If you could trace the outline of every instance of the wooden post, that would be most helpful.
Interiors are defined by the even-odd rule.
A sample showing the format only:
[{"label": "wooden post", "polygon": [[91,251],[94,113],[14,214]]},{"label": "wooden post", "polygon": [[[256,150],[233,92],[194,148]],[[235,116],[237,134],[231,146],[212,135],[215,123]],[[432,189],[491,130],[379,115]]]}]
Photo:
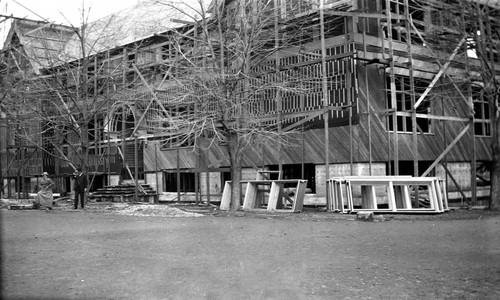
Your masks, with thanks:
[{"label": "wooden post", "polygon": [[[369,171],[369,175],[372,175],[373,171],[372,147],[372,133],[371,120],[372,116],[370,100],[370,95],[368,81],[368,66],[369,65],[365,64],[364,78],[365,82],[366,97],[366,101],[368,113],[367,112],[368,132],[368,137]],[[362,34],[363,42],[363,56],[366,60],[367,56],[367,48],[365,38],[366,40],[366,34],[368,18],[364,18],[363,23],[363,30]]]},{"label": "wooden post", "polygon": [[[107,135],[107,166],[106,164],[107,170],[107,185],[110,185],[111,179],[111,172],[110,151],[111,147],[110,138],[110,133],[112,129],[111,126],[112,115],[109,114],[110,108],[110,106],[109,99],[106,104],[106,110],[108,114],[107,123],[108,130]],[[108,57],[108,70],[109,68],[109,49],[107,53]]]},{"label": "wooden post", "polygon": [[139,186],[138,179],[138,140],[137,136],[138,135],[134,136],[134,171],[135,189],[134,188],[135,196],[135,202],[139,202],[138,191],[138,184]]},{"label": "wooden post", "polygon": [[[352,79],[351,72],[351,65],[354,69],[354,64],[351,64],[351,60],[349,60],[346,72],[346,91],[347,91],[346,95],[347,99],[346,100],[349,106],[348,113],[349,111],[349,133],[350,165],[350,174],[353,175],[353,162],[354,160],[353,155],[354,151],[353,140],[353,134],[352,113],[352,107],[351,90],[352,86],[351,77]],[[353,70],[354,72],[355,74],[355,70]],[[359,150],[359,146],[358,144],[358,148]]]},{"label": "wooden post", "polygon": [[200,200],[199,187],[199,183],[200,165],[200,153],[197,153],[196,165],[195,172],[195,204],[198,205],[199,205]]},{"label": "wooden post", "polygon": [[[121,168],[123,169],[126,165],[127,164],[126,161],[127,157],[126,152],[126,137],[125,139],[126,133],[126,124],[125,120],[126,120],[125,106],[123,103],[122,112],[122,118],[121,122],[122,126],[121,130],[122,142],[122,153],[123,163]],[[123,174],[123,178],[121,178],[121,182],[123,182],[125,176]],[[123,173],[121,169],[120,171],[120,175],[121,177]]]},{"label": "wooden post", "polygon": [[[278,132],[280,136],[282,133],[282,103],[281,92],[279,89],[276,92],[277,108],[277,112]],[[274,29],[275,39],[275,49],[278,49],[280,45],[279,36],[279,19],[278,21],[279,15],[278,11],[279,10],[275,9]],[[279,171],[282,171],[282,147],[281,143],[278,143],[278,167]],[[279,77],[279,69],[280,61],[278,55],[274,54],[277,56],[275,58],[276,76]],[[279,2],[275,0],[274,3],[275,8],[277,8],[278,3]]]},{"label": "wooden post", "polygon": [[201,153],[199,143],[201,142],[197,139],[195,139],[195,142],[194,146],[196,158],[195,165],[195,179],[195,205],[199,205],[200,200],[200,195],[199,190],[200,192],[200,187],[199,176],[201,168],[200,163],[201,165]]},{"label": "wooden post", "polygon": [[18,140],[21,142],[19,142],[17,159],[18,163],[17,173],[16,188],[18,195],[18,199],[21,199],[21,160],[22,150],[21,152],[22,144],[21,139]]},{"label": "wooden post", "polygon": [[[418,149],[417,128],[417,124],[415,102],[415,94],[414,83],[413,64],[412,56],[411,39],[411,31],[409,30],[410,18],[409,5],[408,0],[405,0],[404,4],[404,8],[406,27],[407,28],[406,33],[407,48],[408,60],[409,78],[410,84],[410,101],[412,108],[411,112],[412,124],[412,137],[413,159],[413,166],[414,170],[413,174],[416,178],[419,176],[418,171]],[[416,190],[417,196],[416,198],[418,199],[418,190]]]},{"label": "wooden post", "polygon": [[394,63],[392,33],[391,7],[391,0],[386,0],[387,27],[387,35],[389,47],[390,73],[390,82],[391,102],[392,112],[393,134],[393,146],[394,164],[394,168],[393,172],[395,176],[399,174],[399,151],[398,136],[397,111],[397,105],[395,80],[394,67]]},{"label": "wooden post", "polygon": [[206,185],[207,197],[207,201],[206,205],[209,206],[210,204],[210,172],[207,165],[206,176]]},{"label": "wooden post", "polygon": [[[324,10],[324,0],[320,0],[320,26],[321,48],[321,55],[322,77],[322,83],[323,107],[327,108],[328,106],[327,76],[326,71],[326,43],[325,39]],[[329,117],[330,111],[326,110],[324,114],[324,135],[325,167],[325,179],[329,179],[330,175],[329,174]]]},{"label": "wooden post", "polygon": [[[305,178],[305,141],[304,124],[302,124],[301,127],[301,142],[302,149],[301,156],[301,179]],[[301,111],[305,111],[305,98],[304,93],[299,94],[300,107]],[[298,60],[299,58],[299,62],[303,62],[303,56],[299,55]]]},{"label": "wooden post", "polygon": [[473,205],[477,205],[477,184],[476,180],[477,176],[476,171],[477,167],[476,160],[476,149],[474,120],[474,116],[472,116],[471,118],[470,125],[471,123],[470,130],[470,139],[471,139],[470,143],[471,147],[470,148],[471,170],[471,200],[473,204]]},{"label": "wooden post", "polygon": [[[470,128],[471,142],[472,147],[470,147],[471,173],[470,171],[471,181],[471,201],[473,205],[477,205],[477,196],[476,198],[477,191],[477,187],[476,176],[477,178],[476,170],[477,166],[476,165],[476,154],[475,131],[474,120],[475,116],[473,112],[470,115]],[[471,85],[469,83],[467,86],[467,96],[469,104],[469,107],[475,107],[473,102]],[[484,30],[484,26],[483,22],[479,22],[481,37],[479,37],[483,39],[486,37],[482,36],[487,32]],[[469,62],[468,55],[466,55],[465,58],[466,61],[465,66],[467,74],[469,74]],[[464,50],[467,51],[467,43],[464,44]]]},{"label": "wooden post", "polygon": [[155,140],[155,178],[156,190],[157,194],[156,201],[154,202],[158,203],[159,201],[159,189],[158,172],[158,158],[157,153],[158,149],[158,144]]},{"label": "wooden post", "polygon": [[177,161],[176,176],[177,194],[177,201],[178,203],[181,199],[180,198],[181,196],[180,191],[181,187],[180,180],[180,152],[179,147],[176,148],[177,152]]}]

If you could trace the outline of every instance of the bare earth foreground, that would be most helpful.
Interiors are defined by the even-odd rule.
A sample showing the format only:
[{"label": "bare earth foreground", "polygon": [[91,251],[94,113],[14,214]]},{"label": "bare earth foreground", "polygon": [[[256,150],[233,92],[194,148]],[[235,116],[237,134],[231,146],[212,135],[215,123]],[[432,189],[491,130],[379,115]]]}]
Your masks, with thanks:
[{"label": "bare earth foreground", "polygon": [[37,210],[1,210],[1,299],[500,299],[500,213],[459,210],[435,216],[378,216],[374,222],[357,221],[355,216],[319,212],[313,209],[299,214],[284,214],[204,211],[200,214],[166,206],[136,206],[94,203],[84,210],[73,211],[70,207],[58,207],[49,212]]}]

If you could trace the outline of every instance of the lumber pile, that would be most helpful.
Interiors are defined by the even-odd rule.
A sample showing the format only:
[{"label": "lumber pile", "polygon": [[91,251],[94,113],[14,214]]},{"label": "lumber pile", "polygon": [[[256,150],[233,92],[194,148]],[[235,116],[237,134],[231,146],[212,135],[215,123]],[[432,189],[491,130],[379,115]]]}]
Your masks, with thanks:
[{"label": "lumber pile", "polygon": [[[135,184],[122,184],[120,185],[112,185],[101,188],[89,194],[89,199],[93,200],[97,202],[107,201],[114,202],[130,202],[134,201],[135,197]],[[138,199],[139,202],[143,202],[154,203],[155,198],[157,195],[156,191],[146,184],[140,184],[139,188]]]}]

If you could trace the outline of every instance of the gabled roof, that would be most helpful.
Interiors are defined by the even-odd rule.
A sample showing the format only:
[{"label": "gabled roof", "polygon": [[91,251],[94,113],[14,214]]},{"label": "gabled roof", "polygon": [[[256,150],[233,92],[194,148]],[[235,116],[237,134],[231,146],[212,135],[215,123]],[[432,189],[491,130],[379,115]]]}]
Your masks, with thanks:
[{"label": "gabled roof", "polygon": [[[58,62],[58,57],[63,50],[66,44],[75,33],[75,29],[68,26],[54,24],[40,21],[36,21],[25,19],[14,19],[7,38],[4,45],[5,50],[11,49],[13,51],[23,51],[28,58],[33,69],[37,74],[41,68],[53,65]],[[17,38],[20,44],[12,44],[17,42]],[[21,48],[17,46],[22,46]]]},{"label": "gabled roof", "polygon": [[[136,5],[95,21],[87,24],[83,30],[86,42],[86,55],[90,55],[114,48],[123,46],[146,38],[158,33],[165,32],[172,29],[185,26],[171,20],[175,19],[187,21],[192,21],[200,19],[200,2],[206,8],[210,1],[206,0],[185,0],[183,1],[162,1],[165,3],[154,1],[140,1]],[[69,59],[74,59],[82,57],[80,42],[77,36],[73,37],[66,46],[65,52]]]},{"label": "gabled roof", "polygon": [[17,36],[36,73],[39,73],[40,69],[52,67],[62,63],[80,59],[83,55],[79,37],[83,32],[85,43],[85,55],[91,55],[111,49],[123,46],[172,29],[186,26],[172,20],[192,21],[201,19],[200,5],[203,5],[203,9],[207,9],[212,0],[182,0],[166,1],[142,0],[133,6],[87,24],[81,28],[77,28],[40,21],[20,19],[15,19],[5,43],[4,50],[16,45],[11,45],[14,36]]}]

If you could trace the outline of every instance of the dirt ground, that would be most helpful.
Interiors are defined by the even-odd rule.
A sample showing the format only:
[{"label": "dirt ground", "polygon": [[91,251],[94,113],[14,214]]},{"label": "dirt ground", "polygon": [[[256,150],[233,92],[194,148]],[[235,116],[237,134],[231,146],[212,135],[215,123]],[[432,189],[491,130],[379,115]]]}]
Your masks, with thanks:
[{"label": "dirt ground", "polygon": [[51,211],[1,209],[1,299],[500,299],[500,214],[483,211],[458,210],[439,215],[379,216],[372,222],[356,220],[356,216],[327,213],[310,207],[300,214],[253,212],[220,212],[213,208],[205,208],[95,203],[82,210],[72,210],[69,204],[60,206]]}]

